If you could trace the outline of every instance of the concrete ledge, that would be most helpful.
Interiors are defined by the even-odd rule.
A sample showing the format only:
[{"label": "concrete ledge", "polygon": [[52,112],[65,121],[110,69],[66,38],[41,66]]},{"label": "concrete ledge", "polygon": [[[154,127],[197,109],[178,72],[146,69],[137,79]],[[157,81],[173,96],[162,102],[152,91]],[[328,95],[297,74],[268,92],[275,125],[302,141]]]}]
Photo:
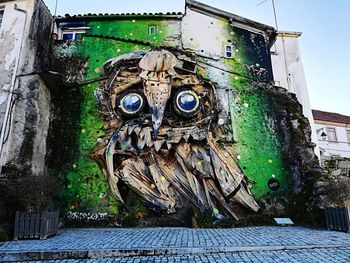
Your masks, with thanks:
[{"label": "concrete ledge", "polygon": [[123,249],[109,249],[87,250],[73,250],[41,251],[0,251],[0,262],[9,262],[45,260],[83,259],[109,258],[118,257],[149,256],[184,256],[201,254],[224,253],[246,252],[267,251],[298,250],[309,249],[336,248],[345,248],[350,246],[345,244],[341,245],[318,245],[296,246],[266,246],[244,247],[196,247],[188,248],[190,247],[178,248],[153,248],[155,249],[147,248]]}]

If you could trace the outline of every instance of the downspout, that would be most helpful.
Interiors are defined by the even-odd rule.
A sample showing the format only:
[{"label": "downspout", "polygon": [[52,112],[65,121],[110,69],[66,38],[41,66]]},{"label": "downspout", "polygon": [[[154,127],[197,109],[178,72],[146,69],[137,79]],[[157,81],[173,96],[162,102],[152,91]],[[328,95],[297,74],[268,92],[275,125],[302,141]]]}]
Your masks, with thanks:
[{"label": "downspout", "polygon": [[[7,129],[8,121],[10,115],[10,111],[13,94],[18,70],[22,49],[25,31],[27,20],[27,11],[23,9],[20,9],[16,3],[14,6],[14,10],[25,14],[25,16],[22,33],[18,52],[17,57],[15,63],[15,67],[12,76],[9,93],[8,97],[7,104],[1,131],[0,140],[0,161],[2,160],[3,146],[6,129]],[[2,169],[2,165],[0,162],[0,175],[1,177]]]},{"label": "downspout", "polygon": [[295,93],[294,87],[293,90],[291,90],[292,86],[291,88],[290,78],[290,74],[288,69],[287,60],[286,48],[285,43],[284,33],[282,33],[282,46],[284,59],[284,63],[285,69],[287,76],[287,83],[288,87],[287,87],[289,92],[291,92]]}]

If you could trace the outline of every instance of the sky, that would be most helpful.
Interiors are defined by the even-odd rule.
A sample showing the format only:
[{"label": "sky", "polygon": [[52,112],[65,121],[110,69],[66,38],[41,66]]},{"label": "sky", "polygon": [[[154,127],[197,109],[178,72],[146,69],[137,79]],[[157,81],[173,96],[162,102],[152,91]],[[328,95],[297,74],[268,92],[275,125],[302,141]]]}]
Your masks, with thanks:
[{"label": "sky", "polygon": [[[275,0],[276,11],[277,15],[278,29],[284,31],[292,31],[303,32],[299,40],[301,52],[301,57],[303,64],[312,108],[327,111],[350,115],[350,23],[348,19],[350,0]],[[100,0],[96,1],[90,0],[58,0],[57,15],[72,14],[97,13],[155,12],[184,12],[184,0]],[[271,0],[259,5],[263,0],[199,0],[204,3],[247,18],[273,26],[275,25]],[[54,13],[56,0],[44,0],[53,15]]]}]

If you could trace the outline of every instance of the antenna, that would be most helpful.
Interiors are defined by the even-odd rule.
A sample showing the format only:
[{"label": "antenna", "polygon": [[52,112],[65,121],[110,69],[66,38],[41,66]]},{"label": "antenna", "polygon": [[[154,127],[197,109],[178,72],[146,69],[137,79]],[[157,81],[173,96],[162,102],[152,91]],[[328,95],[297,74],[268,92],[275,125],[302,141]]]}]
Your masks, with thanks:
[{"label": "antenna", "polygon": [[55,1],[55,6],[54,17],[56,17],[57,12],[58,0]]},{"label": "antenna", "polygon": [[[275,1],[273,0],[271,0],[273,8],[274,17],[276,30],[278,31],[278,27],[277,18],[276,12]],[[270,0],[264,0],[262,1],[258,3],[257,2],[257,6],[259,6],[263,4],[268,1]]]},{"label": "antenna", "polygon": [[275,2],[276,1],[272,0],[273,9],[275,22],[276,28],[277,32],[278,30],[277,16],[276,13]]}]

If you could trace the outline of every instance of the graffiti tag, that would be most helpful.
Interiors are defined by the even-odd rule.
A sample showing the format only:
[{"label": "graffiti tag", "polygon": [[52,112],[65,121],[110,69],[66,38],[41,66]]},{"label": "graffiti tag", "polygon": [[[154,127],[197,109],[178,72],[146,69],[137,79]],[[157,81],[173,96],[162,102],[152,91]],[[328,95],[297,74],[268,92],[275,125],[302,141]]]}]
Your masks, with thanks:
[{"label": "graffiti tag", "polygon": [[95,221],[102,220],[106,219],[108,215],[106,211],[106,213],[93,213],[79,212],[75,212],[69,211],[66,215],[66,217],[70,220],[89,221]]}]

